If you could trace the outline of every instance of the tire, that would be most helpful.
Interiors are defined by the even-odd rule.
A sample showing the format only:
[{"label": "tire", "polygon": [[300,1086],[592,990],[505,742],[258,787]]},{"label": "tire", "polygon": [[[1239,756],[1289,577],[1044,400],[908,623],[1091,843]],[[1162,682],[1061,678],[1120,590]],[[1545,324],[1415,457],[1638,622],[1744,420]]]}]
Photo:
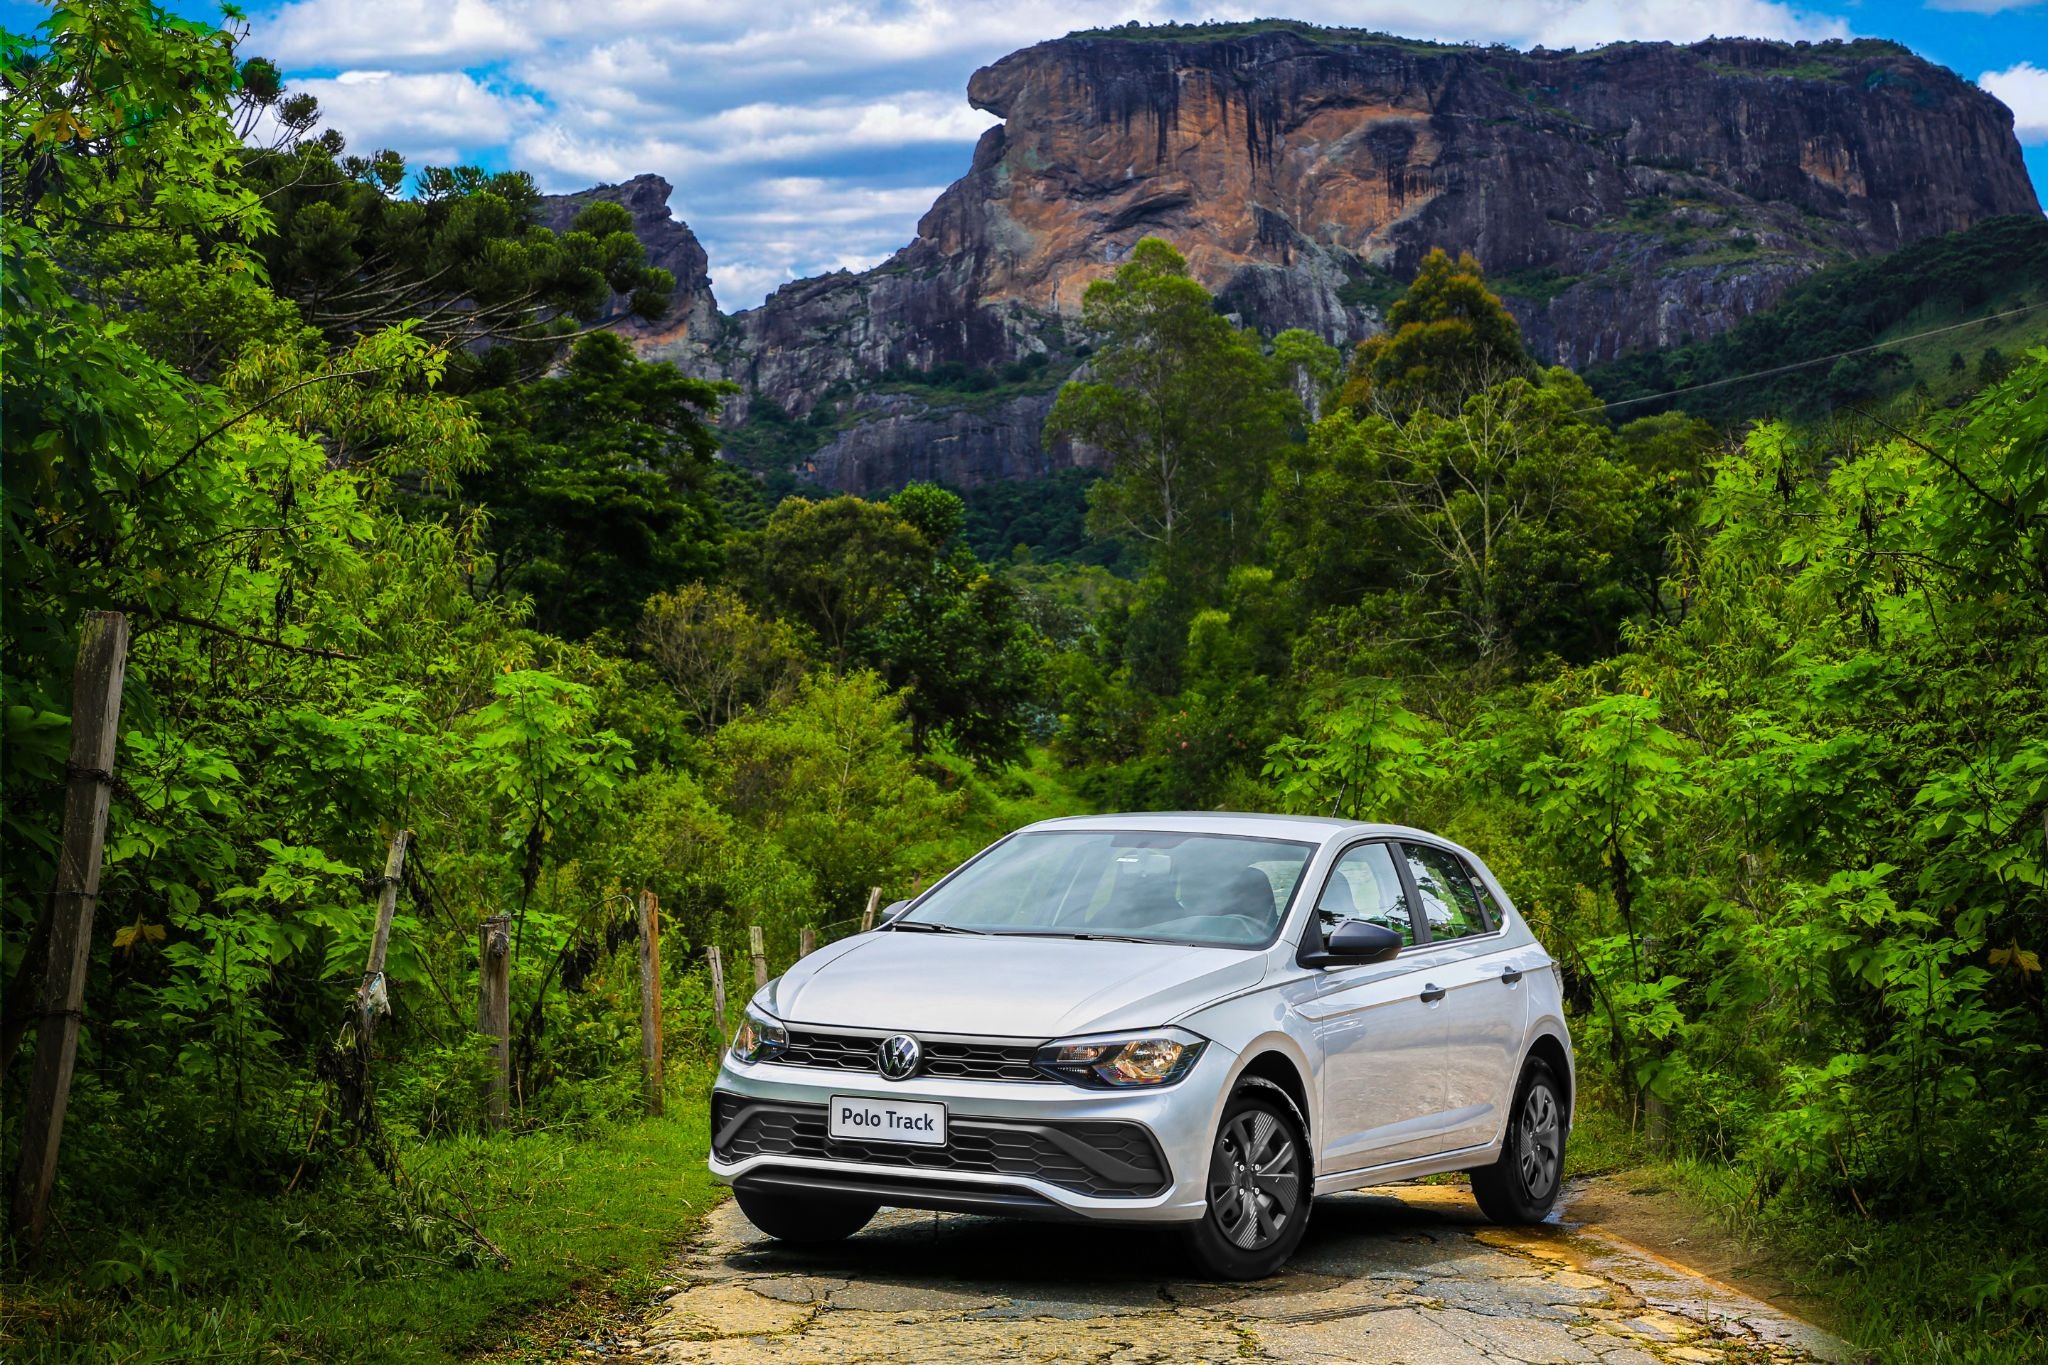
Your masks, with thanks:
[{"label": "tire", "polygon": [[1483,1214],[1494,1223],[1511,1225],[1540,1223],[1553,1209],[1562,1185],[1566,1135],[1566,1111],[1562,1098],[1563,1090],[1549,1064],[1533,1057],[1526,1065],[1516,1091],[1499,1159],[1491,1165],[1471,1171],[1472,1189]]},{"label": "tire", "polygon": [[841,1241],[859,1232],[872,1218],[880,1206],[857,1201],[762,1192],[738,1186],[733,1193],[742,1212],[757,1229],[775,1239],[793,1244],[821,1244]]},{"label": "tire", "polygon": [[1305,1232],[1314,1184],[1304,1128],[1283,1093],[1265,1085],[1248,1083],[1236,1090],[1227,1104],[1214,1139],[1207,1185],[1208,1205],[1203,1216],[1186,1234],[1190,1252],[1199,1266],[1210,1275],[1227,1280],[1254,1280],[1274,1274],[1294,1252]]}]

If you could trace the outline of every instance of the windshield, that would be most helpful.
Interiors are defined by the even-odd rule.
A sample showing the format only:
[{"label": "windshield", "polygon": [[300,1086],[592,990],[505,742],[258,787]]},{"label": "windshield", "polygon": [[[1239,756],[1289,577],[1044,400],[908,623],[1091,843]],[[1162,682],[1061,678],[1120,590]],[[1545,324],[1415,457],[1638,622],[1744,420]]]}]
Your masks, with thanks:
[{"label": "windshield", "polygon": [[1115,938],[1235,947],[1261,947],[1271,942],[1313,849],[1310,844],[1252,837],[1124,831],[1061,831],[1020,834],[994,847],[935,890],[896,925],[943,925],[986,933]]}]

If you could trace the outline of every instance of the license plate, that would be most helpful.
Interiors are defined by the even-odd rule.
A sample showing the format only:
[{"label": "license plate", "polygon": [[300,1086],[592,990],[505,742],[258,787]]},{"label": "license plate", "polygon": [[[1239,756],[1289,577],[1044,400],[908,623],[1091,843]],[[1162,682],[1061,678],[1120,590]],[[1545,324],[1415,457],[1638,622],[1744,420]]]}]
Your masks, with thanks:
[{"label": "license plate", "polygon": [[946,1107],[940,1103],[888,1100],[835,1096],[830,1100],[828,1114],[828,1135],[833,1138],[943,1146],[946,1141]]}]

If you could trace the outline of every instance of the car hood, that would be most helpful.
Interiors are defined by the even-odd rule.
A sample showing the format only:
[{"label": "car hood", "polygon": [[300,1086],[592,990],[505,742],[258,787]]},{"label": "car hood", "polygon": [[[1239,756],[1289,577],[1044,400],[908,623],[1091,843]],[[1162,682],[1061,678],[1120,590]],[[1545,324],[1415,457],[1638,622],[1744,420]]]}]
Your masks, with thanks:
[{"label": "car hood", "polygon": [[1252,950],[1096,941],[878,931],[849,938],[806,957],[768,988],[767,1008],[787,1022],[813,1026],[1043,1039],[1076,1034],[1161,1025],[1227,994],[1256,985],[1265,973],[1264,953]]}]

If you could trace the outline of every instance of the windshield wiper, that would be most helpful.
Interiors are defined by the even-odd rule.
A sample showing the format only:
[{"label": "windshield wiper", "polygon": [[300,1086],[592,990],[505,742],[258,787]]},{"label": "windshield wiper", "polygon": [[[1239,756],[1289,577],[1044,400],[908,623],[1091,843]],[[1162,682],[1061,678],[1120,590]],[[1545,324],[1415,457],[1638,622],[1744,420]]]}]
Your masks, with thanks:
[{"label": "windshield wiper", "polygon": [[937,922],[911,921],[899,919],[891,922],[883,927],[892,931],[902,932],[911,931],[933,933],[949,933],[987,936],[987,931],[952,924]]},{"label": "windshield wiper", "polygon": [[1044,930],[1040,931],[1010,931],[997,935],[1008,937],[1059,938],[1075,940],[1157,944],[1164,941],[1158,939],[1133,936],[1083,931]]}]

